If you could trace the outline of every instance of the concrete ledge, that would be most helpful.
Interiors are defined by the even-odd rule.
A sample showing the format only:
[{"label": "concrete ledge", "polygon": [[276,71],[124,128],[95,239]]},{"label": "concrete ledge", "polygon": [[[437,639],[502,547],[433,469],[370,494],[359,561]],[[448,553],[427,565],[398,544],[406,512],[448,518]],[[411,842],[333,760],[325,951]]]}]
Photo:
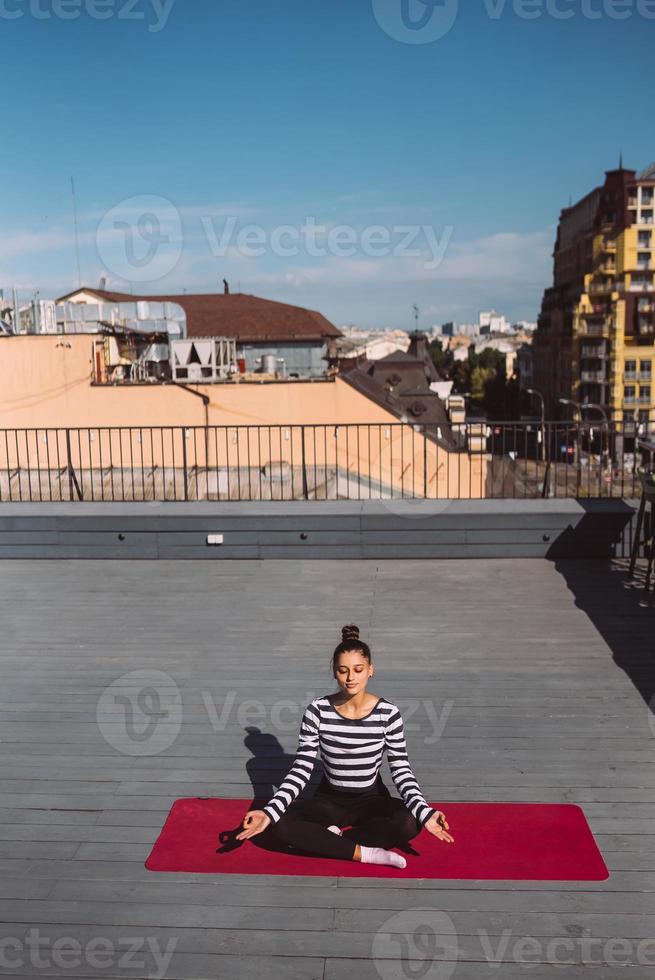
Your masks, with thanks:
[{"label": "concrete ledge", "polygon": [[[319,501],[216,503],[28,503],[0,504],[0,558],[260,559],[271,558],[450,558],[519,557],[552,558],[612,557],[628,555],[637,502],[621,500],[543,500],[417,501],[400,499],[383,501]],[[223,544],[208,545],[208,534],[223,534]]]}]

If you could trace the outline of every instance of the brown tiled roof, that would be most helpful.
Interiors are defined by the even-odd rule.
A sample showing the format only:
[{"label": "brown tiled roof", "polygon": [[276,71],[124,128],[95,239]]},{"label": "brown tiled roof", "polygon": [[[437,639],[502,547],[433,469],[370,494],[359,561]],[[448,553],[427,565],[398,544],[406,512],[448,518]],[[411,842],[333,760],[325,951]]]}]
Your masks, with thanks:
[{"label": "brown tiled roof", "polygon": [[136,295],[85,287],[81,287],[60,298],[56,302],[63,302],[82,291],[89,293],[106,302],[134,302],[140,300],[176,303],[184,309],[187,317],[187,331],[189,337],[220,336],[233,337],[242,342],[273,341],[321,341],[342,336],[340,331],[321,314],[304,308],[241,293],[229,294]]},{"label": "brown tiled roof", "polygon": [[456,448],[457,442],[453,435],[449,418],[442,400],[430,389],[431,367],[424,360],[405,353],[394,352],[386,357],[375,361],[359,360],[342,361],[340,367],[341,377],[359,391],[399,418],[408,420],[412,424],[426,426],[427,437],[449,448]]}]

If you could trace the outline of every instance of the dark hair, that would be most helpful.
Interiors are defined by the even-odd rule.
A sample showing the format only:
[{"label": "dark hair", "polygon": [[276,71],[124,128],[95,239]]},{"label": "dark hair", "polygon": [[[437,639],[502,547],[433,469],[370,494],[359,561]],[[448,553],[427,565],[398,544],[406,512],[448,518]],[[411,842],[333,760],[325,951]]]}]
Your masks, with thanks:
[{"label": "dark hair", "polygon": [[335,648],[332,659],[332,671],[336,671],[337,664],[339,656],[343,653],[352,652],[361,652],[365,659],[370,663],[371,661],[371,652],[369,646],[359,638],[360,634],[359,627],[353,624],[342,626],[342,642]]}]

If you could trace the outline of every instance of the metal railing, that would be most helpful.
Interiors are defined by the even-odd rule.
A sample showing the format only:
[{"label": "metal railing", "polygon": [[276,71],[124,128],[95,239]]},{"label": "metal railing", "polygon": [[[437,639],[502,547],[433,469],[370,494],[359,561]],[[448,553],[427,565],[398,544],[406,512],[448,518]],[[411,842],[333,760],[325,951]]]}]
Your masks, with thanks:
[{"label": "metal railing", "polygon": [[649,423],[586,422],[466,422],[445,432],[437,425],[395,423],[314,425],[0,429],[0,502],[98,501],[291,500],[446,499],[565,497],[633,497],[639,494],[638,466],[653,466],[643,440],[655,439],[655,414]]}]

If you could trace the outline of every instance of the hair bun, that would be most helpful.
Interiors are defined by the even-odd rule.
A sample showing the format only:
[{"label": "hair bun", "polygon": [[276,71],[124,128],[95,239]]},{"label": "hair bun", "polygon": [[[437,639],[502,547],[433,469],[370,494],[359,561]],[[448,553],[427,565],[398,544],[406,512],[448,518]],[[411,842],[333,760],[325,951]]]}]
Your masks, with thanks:
[{"label": "hair bun", "polygon": [[360,637],[360,631],[358,626],[353,624],[348,625],[344,625],[342,628],[342,642],[349,640],[358,640]]}]

